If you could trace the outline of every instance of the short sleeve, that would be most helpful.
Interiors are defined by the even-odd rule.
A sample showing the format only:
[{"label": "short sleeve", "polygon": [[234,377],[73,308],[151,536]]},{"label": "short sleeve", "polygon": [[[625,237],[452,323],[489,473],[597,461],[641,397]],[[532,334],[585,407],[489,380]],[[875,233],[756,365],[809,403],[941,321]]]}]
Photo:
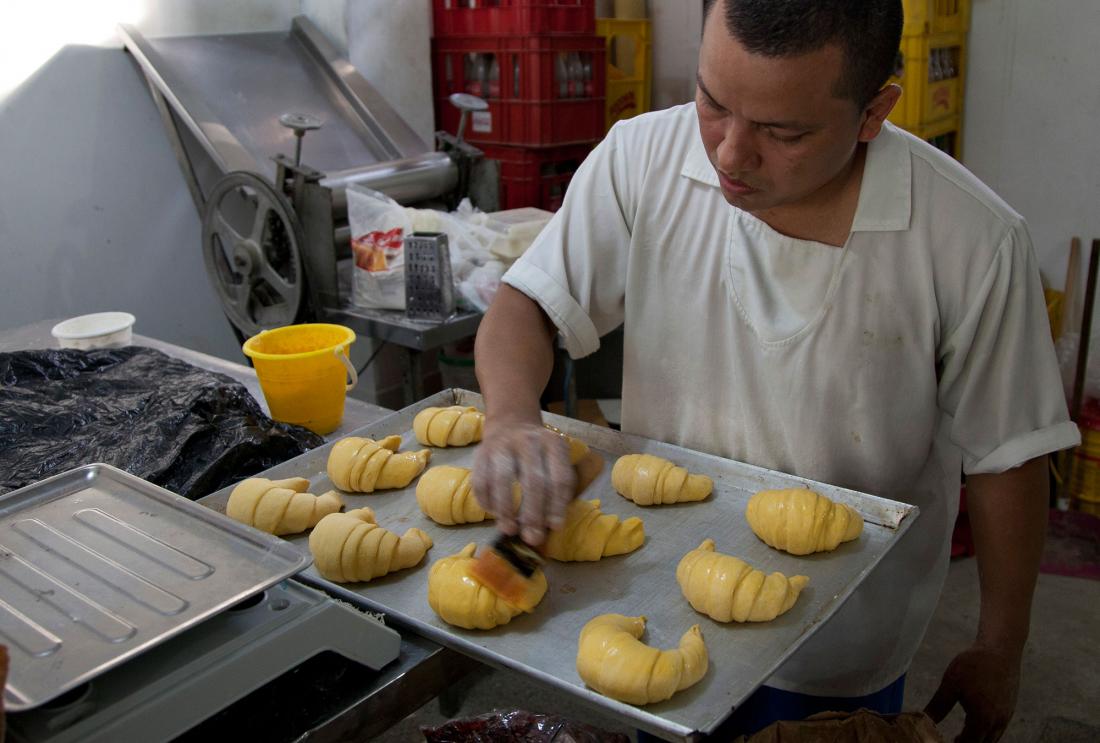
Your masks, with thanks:
[{"label": "short sleeve", "polygon": [[1025,225],[1018,222],[1007,231],[991,265],[968,299],[967,309],[960,323],[948,334],[940,352],[939,405],[949,417],[949,438],[962,449],[964,470],[967,474],[998,473],[1016,467],[1035,457],[1077,445],[1080,440],[1076,426],[1070,423],[1050,332],[1038,268]]},{"label": "short sleeve", "polygon": [[503,281],[536,301],[556,325],[568,353],[575,359],[588,355],[599,349],[600,337],[623,324],[626,280],[634,210],[632,180],[623,155],[620,127],[615,127],[580,166],[571,181],[562,207],[531,246],[504,275]]}]

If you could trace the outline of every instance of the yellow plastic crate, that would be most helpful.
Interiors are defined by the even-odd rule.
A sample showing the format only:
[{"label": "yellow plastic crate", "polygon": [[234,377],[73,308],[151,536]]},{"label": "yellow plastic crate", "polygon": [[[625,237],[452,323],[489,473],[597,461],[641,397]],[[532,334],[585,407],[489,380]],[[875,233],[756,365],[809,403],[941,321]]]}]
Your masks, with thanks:
[{"label": "yellow plastic crate", "polygon": [[954,117],[927,126],[908,129],[909,131],[918,137],[925,140],[959,160],[962,159],[961,141],[962,129],[962,121],[960,117]]},{"label": "yellow plastic crate", "polygon": [[951,33],[916,37],[903,37],[898,57],[899,67],[895,76],[889,81],[903,86],[902,96],[888,118],[891,122],[911,130],[948,118],[959,116],[962,112],[967,54],[965,34]]},{"label": "yellow plastic crate", "polygon": [[970,19],[970,0],[903,0],[904,12],[903,36],[920,36],[932,34],[965,32],[969,29]]},{"label": "yellow plastic crate", "polygon": [[606,102],[605,123],[607,130],[616,122],[649,111],[651,106],[652,62],[651,39],[651,21],[642,19],[597,18],[597,35],[604,36],[607,49]]}]

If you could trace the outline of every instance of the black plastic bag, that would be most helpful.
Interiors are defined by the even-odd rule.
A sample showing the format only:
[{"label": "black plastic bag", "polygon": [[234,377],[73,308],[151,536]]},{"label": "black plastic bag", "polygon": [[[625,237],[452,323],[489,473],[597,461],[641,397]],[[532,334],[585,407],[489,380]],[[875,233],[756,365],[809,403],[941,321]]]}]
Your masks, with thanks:
[{"label": "black plastic bag", "polygon": [[243,385],[223,375],[204,370],[146,347],[90,350],[40,350],[0,353],[0,494],[94,461],[111,464],[194,500],[323,444],[323,439],[305,428],[271,421]]},{"label": "black plastic bag", "polygon": [[428,743],[629,743],[629,736],[609,732],[559,716],[528,712],[523,710],[511,710],[488,713],[473,718],[452,720],[436,728],[422,727],[421,731]]}]

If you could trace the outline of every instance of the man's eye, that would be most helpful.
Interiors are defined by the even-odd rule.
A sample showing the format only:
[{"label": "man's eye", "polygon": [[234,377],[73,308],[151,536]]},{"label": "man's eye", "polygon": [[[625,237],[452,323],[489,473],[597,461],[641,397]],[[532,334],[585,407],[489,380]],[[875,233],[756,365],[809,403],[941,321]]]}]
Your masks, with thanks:
[{"label": "man's eye", "polygon": [[770,128],[766,130],[769,137],[779,142],[786,144],[792,144],[800,142],[806,135],[806,132],[794,135],[780,135]]},{"label": "man's eye", "polygon": [[706,107],[713,111],[720,112],[725,110],[707,96],[702,94],[701,98],[703,102]]}]

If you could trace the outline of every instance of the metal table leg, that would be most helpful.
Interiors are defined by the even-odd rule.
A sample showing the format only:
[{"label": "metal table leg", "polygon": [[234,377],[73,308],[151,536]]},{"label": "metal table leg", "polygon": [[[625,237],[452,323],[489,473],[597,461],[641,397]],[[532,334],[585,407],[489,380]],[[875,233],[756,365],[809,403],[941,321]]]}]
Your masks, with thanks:
[{"label": "metal table leg", "polygon": [[402,358],[402,368],[405,405],[410,405],[424,398],[421,357],[421,352],[414,349],[406,348]]}]

